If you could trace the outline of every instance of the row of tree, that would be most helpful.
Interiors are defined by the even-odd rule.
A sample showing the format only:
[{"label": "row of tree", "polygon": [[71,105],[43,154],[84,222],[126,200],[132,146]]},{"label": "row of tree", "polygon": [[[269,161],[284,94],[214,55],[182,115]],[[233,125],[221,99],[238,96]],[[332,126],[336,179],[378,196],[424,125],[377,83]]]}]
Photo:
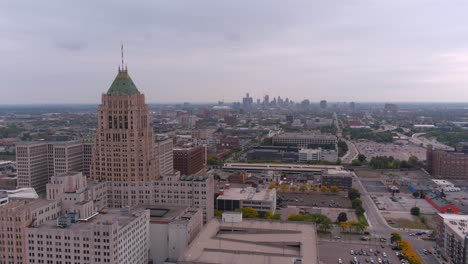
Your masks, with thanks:
[{"label": "row of tree", "polygon": [[421,166],[421,162],[419,161],[417,157],[412,155],[408,160],[409,161],[395,159],[394,157],[390,156],[378,156],[371,158],[368,165],[374,169],[399,169],[401,168],[406,169],[417,168]]},{"label": "row of tree", "polygon": [[[357,189],[351,188],[348,192],[348,198],[351,200],[352,204],[352,208],[355,209],[356,214],[358,217],[358,219],[365,219],[364,215],[365,211],[365,210],[362,205],[362,200],[360,199],[361,195],[359,191]],[[359,222],[363,222],[365,221],[361,221]],[[368,224],[366,223],[365,223],[366,225]]]},{"label": "row of tree", "polygon": [[333,227],[333,222],[327,216],[320,214],[292,214],[288,216],[288,220],[291,221],[298,221],[311,222],[316,224],[317,226],[318,231],[323,232],[329,232]]},{"label": "row of tree", "polygon": [[414,250],[411,245],[408,241],[402,239],[401,235],[398,233],[392,233],[390,239],[391,243],[394,243],[400,248],[401,252],[409,262],[411,264],[421,264],[422,262],[419,256]]},{"label": "row of tree", "polygon": [[336,186],[334,186],[328,187],[324,185],[320,186],[320,189],[317,184],[313,184],[309,186],[307,184],[303,183],[301,185],[297,186],[294,185],[290,186],[286,184],[283,184],[279,186],[275,183],[274,184],[273,182],[268,185],[268,189],[278,189],[283,192],[290,191],[295,192],[299,191],[300,192],[312,191],[315,192],[319,191],[327,193],[331,192],[332,193],[338,193],[340,189]]}]

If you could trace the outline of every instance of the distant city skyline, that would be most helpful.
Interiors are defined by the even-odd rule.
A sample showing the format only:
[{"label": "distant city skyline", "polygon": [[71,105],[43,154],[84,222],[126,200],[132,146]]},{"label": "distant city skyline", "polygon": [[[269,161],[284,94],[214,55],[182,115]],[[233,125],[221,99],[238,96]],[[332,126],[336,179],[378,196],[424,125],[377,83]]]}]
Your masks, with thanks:
[{"label": "distant city skyline", "polygon": [[149,103],[191,102],[241,102],[246,93],[256,99],[264,96],[288,98],[296,102],[307,99],[314,103],[324,99],[330,102],[468,102],[468,33],[466,13],[468,2],[386,1],[323,1],[297,1],[286,4],[282,1],[198,1],[194,2],[158,1],[136,1],[96,2],[87,0],[74,3],[52,0],[48,4],[32,1],[0,2],[0,27],[2,31],[0,46],[2,80],[0,104],[99,104],[101,93],[106,92],[115,76],[120,62],[120,45],[123,40],[125,47],[125,61],[134,81]]}]

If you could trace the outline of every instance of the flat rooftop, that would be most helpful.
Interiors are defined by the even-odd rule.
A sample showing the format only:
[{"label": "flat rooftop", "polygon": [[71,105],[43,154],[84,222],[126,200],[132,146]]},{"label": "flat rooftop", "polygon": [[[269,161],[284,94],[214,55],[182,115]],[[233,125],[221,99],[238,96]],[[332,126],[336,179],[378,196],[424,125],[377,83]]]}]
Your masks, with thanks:
[{"label": "flat rooftop", "polygon": [[449,229],[461,239],[468,237],[468,215],[464,215],[444,214],[438,214],[443,218],[444,222]]},{"label": "flat rooftop", "polygon": [[218,200],[241,200],[264,201],[272,201],[275,197],[276,189],[262,189],[257,192],[255,188],[251,187],[243,188],[230,188],[228,189],[224,189],[222,194],[217,197]]},{"label": "flat rooftop", "polygon": [[169,222],[179,220],[188,220],[194,216],[198,211],[199,209],[189,207],[181,206],[175,206],[153,205],[143,205],[138,207],[140,207],[150,211],[150,222]]},{"label": "flat rooftop", "polygon": [[80,221],[73,223],[69,226],[64,228],[57,226],[57,221],[56,219],[48,221],[38,226],[32,228],[42,229],[40,228],[49,229],[64,229],[80,231],[87,230],[93,230],[95,225],[111,225],[117,223],[121,227],[126,226],[142,214],[145,213],[145,209],[139,208],[130,209],[126,211],[122,209],[112,208],[107,208],[98,213],[93,217],[86,221]]},{"label": "flat rooftop", "polygon": [[186,264],[191,263],[219,263],[242,264],[246,263],[267,264],[281,264],[286,263],[291,264],[293,258],[298,258],[302,259],[302,264],[317,264],[318,260],[316,244],[316,231],[314,225],[307,223],[272,221],[250,220],[246,220],[236,223],[224,223],[217,219],[212,219],[205,227],[190,245],[184,255],[179,258],[178,263]]}]

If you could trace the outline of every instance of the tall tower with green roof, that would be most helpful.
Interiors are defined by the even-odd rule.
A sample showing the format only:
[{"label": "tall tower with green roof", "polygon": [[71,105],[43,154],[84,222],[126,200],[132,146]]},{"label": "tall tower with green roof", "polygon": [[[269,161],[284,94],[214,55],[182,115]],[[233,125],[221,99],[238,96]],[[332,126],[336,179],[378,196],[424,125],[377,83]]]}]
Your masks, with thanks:
[{"label": "tall tower with green roof", "polygon": [[[92,179],[109,181],[111,185],[126,186],[156,180],[159,176],[157,172],[157,165],[155,153],[155,143],[150,111],[145,101],[145,96],[140,92],[122,64],[115,78],[107,92],[103,94],[98,110],[98,125],[95,138],[94,151],[91,173]],[[113,197],[111,206],[116,207],[131,205],[130,192]]]}]

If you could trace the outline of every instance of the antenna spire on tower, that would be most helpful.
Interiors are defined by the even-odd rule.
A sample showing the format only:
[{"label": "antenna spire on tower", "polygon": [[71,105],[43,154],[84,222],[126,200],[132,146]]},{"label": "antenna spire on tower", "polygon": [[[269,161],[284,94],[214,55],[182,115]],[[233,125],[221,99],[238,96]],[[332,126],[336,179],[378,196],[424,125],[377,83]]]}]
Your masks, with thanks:
[{"label": "antenna spire on tower", "polygon": [[123,42],[121,42],[121,68],[123,72],[124,70],[124,57],[123,46]]}]

